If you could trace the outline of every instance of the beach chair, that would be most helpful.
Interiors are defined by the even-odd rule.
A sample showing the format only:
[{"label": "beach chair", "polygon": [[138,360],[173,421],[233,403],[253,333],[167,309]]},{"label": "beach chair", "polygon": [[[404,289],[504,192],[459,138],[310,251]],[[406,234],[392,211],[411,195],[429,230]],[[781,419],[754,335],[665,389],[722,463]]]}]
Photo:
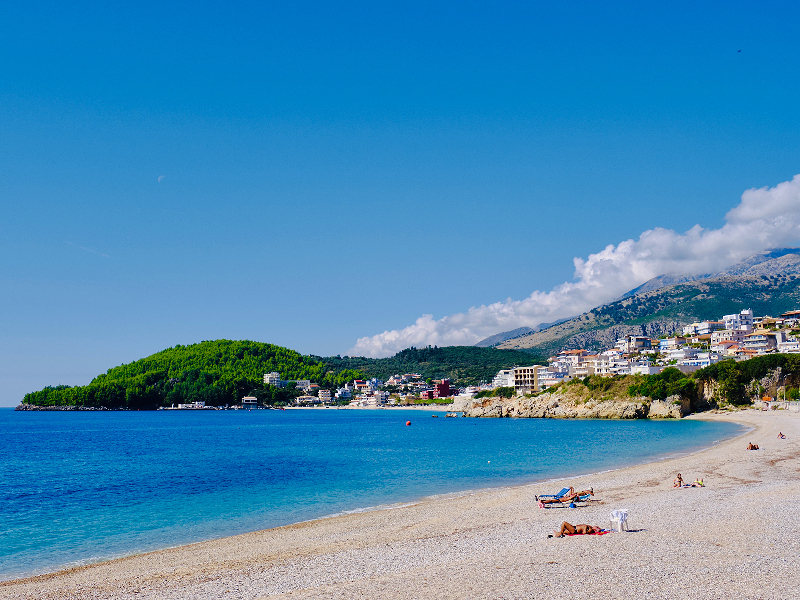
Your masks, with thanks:
[{"label": "beach chair", "polygon": [[545,498],[549,499],[556,498],[560,498],[567,494],[570,490],[572,488],[566,487],[568,488],[564,488],[557,493],[552,495],[545,494],[541,494],[536,497],[540,498]]},{"label": "beach chair", "polygon": [[579,495],[577,499],[573,500],[573,504],[575,502],[590,502],[592,497],[592,494],[586,493],[588,494]]},{"label": "beach chair", "polygon": [[552,495],[540,495],[536,497],[541,501],[541,499],[555,500],[544,504],[539,503],[541,508],[565,508],[567,507],[574,508],[576,502],[587,502],[591,499],[591,495],[589,492],[567,501],[566,497],[569,492],[570,488],[563,488],[558,494]]},{"label": "beach chair", "polygon": [[628,517],[628,509],[619,509],[611,512],[610,518],[612,531],[622,532],[623,530],[627,531],[628,529],[627,521]]},{"label": "beach chair", "polygon": [[553,507],[557,504],[561,504],[561,508],[566,506],[561,500],[562,497],[569,493],[571,488],[567,487],[568,488],[564,488],[555,494],[541,494],[536,496],[537,501],[541,501],[543,499],[552,500],[556,500],[559,502],[549,503],[545,505],[540,504],[540,507]]}]

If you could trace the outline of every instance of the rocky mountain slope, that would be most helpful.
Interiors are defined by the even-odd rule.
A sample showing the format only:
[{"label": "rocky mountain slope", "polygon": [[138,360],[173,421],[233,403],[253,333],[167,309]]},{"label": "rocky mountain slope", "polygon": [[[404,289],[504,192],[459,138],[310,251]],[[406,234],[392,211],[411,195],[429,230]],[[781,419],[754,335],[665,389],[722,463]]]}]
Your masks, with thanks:
[{"label": "rocky mountain slope", "polygon": [[649,287],[645,284],[636,289],[634,294],[542,330],[510,339],[498,344],[497,348],[526,350],[539,354],[551,355],[563,349],[582,348],[598,350],[613,346],[617,339],[630,335],[645,335],[653,337],[674,332],[686,324],[700,320],[713,319],[751,307],[756,315],[777,315],[788,310],[800,308],[800,250],[783,250],[754,257],[729,269],[722,275],[657,287],[655,281]]}]

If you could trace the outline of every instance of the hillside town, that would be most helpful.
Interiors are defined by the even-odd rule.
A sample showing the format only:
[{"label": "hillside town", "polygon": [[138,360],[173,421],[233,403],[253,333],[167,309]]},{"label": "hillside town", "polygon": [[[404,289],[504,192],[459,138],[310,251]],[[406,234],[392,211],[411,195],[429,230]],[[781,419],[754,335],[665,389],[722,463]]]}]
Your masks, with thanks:
[{"label": "hillside town", "polygon": [[[599,352],[577,349],[564,350],[547,360],[548,365],[514,366],[500,370],[491,381],[479,386],[456,388],[449,379],[426,380],[418,373],[396,374],[387,379],[354,380],[335,390],[324,389],[308,380],[283,380],[278,372],[264,374],[263,383],[279,387],[293,386],[304,393],[294,399],[295,405],[346,405],[352,407],[376,407],[431,402],[441,403],[457,397],[470,398],[480,391],[513,387],[516,394],[528,394],[543,391],[559,383],[589,376],[612,377],[618,375],[654,375],[669,367],[674,367],[687,374],[725,359],[743,360],[770,353],[800,353],[800,310],[789,311],[777,317],[755,316],[750,308],[737,313],[723,316],[719,319],[691,323],[672,335],[654,339],[644,336],[631,336],[618,340],[615,346]],[[257,406],[258,398],[247,396],[242,399],[242,407]]]},{"label": "hillside town", "polygon": [[680,334],[654,339],[644,336],[632,336],[618,340],[615,346],[599,352],[592,352],[582,349],[565,350],[548,359],[548,366],[515,367],[499,371],[492,383],[492,387],[514,387],[517,394],[540,392],[561,382],[594,375],[607,377],[636,374],[650,375],[659,373],[666,367],[674,367],[686,374],[726,359],[743,360],[770,353],[800,353],[799,329],[800,310],[789,311],[775,318],[769,316],[755,317],[751,309],[746,309],[734,314],[725,315],[719,320],[697,322],[684,326]]}]

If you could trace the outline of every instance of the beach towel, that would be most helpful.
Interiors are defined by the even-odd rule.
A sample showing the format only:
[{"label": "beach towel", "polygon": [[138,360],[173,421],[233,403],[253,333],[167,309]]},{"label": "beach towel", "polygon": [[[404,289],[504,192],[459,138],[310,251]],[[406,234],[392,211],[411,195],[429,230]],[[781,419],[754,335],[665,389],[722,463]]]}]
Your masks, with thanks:
[{"label": "beach towel", "polygon": [[[579,534],[577,533],[573,534],[565,533],[564,536],[568,536],[570,537],[574,536],[591,535],[603,535],[613,532],[610,530],[603,529],[603,530],[588,534]],[[554,537],[553,535],[549,535],[548,537]]]}]

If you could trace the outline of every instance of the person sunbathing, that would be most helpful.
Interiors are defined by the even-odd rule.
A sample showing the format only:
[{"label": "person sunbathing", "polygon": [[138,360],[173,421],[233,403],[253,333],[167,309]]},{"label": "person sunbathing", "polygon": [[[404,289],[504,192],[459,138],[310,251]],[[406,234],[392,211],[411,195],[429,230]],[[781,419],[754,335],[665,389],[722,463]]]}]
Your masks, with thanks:
[{"label": "person sunbathing", "polygon": [[702,478],[696,478],[695,481],[690,484],[690,487],[704,487],[704,483]]},{"label": "person sunbathing", "polygon": [[758,450],[759,448],[759,446],[751,443],[750,442],[746,450]]},{"label": "person sunbathing", "polygon": [[598,533],[602,530],[599,526],[595,526],[584,524],[573,525],[567,522],[563,522],[560,531],[556,533],[555,537],[563,537],[567,534],[572,535],[585,535]]},{"label": "person sunbathing", "polygon": [[683,486],[683,482],[682,477],[680,473],[678,473],[676,478],[674,479],[673,483],[673,487],[681,487]]},{"label": "person sunbathing", "polygon": [[779,431],[778,438],[781,439],[786,439],[786,436],[780,432]]},{"label": "person sunbathing", "polygon": [[537,496],[536,498],[540,505],[555,503],[570,503],[580,499],[580,497],[588,495],[593,497],[593,488],[575,493],[574,488],[570,487],[569,492],[568,492],[562,496],[555,498],[540,498]]}]

